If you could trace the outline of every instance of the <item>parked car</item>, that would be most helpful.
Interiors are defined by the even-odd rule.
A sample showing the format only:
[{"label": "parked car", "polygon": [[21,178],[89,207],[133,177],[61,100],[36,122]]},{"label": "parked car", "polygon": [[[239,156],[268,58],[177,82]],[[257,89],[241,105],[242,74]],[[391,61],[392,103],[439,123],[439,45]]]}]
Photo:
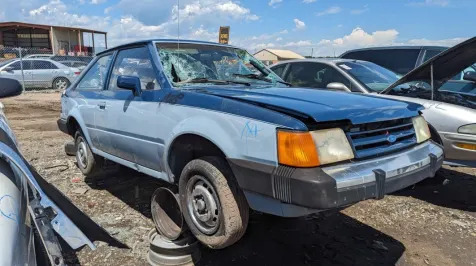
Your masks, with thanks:
[{"label": "parked car", "polygon": [[[421,112],[430,125],[430,130],[434,141],[444,146],[445,150],[445,159],[448,164],[476,167],[476,126],[476,97],[470,95],[443,90],[446,82],[457,73],[471,65],[476,59],[476,37],[467,41],[448,50],[431,59],[402,78],[392,71],[371,62],[347,59],[313,59],[285,62],[271,66],[271,69],[286,81],[296,86],[337,90],[360,93],[372,93],[382,95],[391,95],[397,99],[424,105],[426,109]],[[434,78],[435,86],[432,94],[429,70],[432,64],[435,71]],[[474,74],[467,73],[464,78],[469,81],[476,81]]]},{"label": "parked car", "polygon": [[49,59],[60,62],[63,61],[75,61],[88,63],[94,58],[91,56],[79,56],[61,55],[56,55],[52,57]]},{"label": "parked car", "polygon": [[74,138],[74,149],[79,168],[86,175],[94,175],[106,159],[142,172],[175,185],[178,189],[182,212],[189,229],[202,243],[212,248],[223,248],[239,241],[247,228],[249,207],[262,212],[282,216],[301,216],[322,210],[337,208],[371,198],[381,198],[386,194],[406,187],[434,175],[443,162],[443,149],[431,141],[426,121],[420,116],[421,105],[376,97],[328,91],[291,88],[258,60],[240,48],[221,44],[193,41],[179,41],[161,40],[154,40],[127,44],[99,53],[92,63],[61,97],[62,109],[58,125],[61,130]]},{"label": "parked car", "polygon": [[[428,46],[389,46],[387,47],[376,47],[351,50],[346,52],[340,56],[340,58],[362,60],[375,63],[401,75],[404,75],[440,53],[448,49],[448,47]],[[463,79],[465,73],[472,72],[476,73],[476,64],[471,64],[460,72],[456,74],[439,89],[442,90],[461,92],[476,95],[476,82]]]},{"label": "parked car", "polygon": [[88,64],[87,62],[77,61],[60,61],[58,62],[64,65],[72,68],[76,68],[80,70],[81,71],[85,69]]},{"label": "parked car", "polygon": [[50,59],[26,59],[22,60],[18,59],[12,59],[0,63],[0,77],[11,78],[21,81],[24,79],[25,88],[51,88],[59,90],[65,90],[76,78],[80,74],[80,70],[77,68],[71,68]]},{"label": "parked car", "polygon": [[54,56],[56,55],[53,54],[30,54],[23,57],[25,59],[49,59]]},{"label": "parked car", "polygon": [[[0,243],[0,265],[65,265],[61,243],[58,236],[73,249],[77,249],[86,245],[95,250],[93,241],[100,240],[118,247],[127,247],[116,240],[84,214],[54,187],[44,180],[24,158],[19,150],[15,136],[8,124],[2,106],[0,110],[0,235],[3,239]],[[21,94],[23,86],[16,80],[12,79],[0,78],[0,98],[15,96]]]}]

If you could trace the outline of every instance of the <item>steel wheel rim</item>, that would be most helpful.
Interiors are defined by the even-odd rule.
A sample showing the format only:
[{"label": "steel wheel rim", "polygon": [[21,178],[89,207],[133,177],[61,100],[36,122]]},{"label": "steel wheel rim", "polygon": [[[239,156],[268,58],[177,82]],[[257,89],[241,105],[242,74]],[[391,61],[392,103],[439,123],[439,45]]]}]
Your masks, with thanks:
[{"label": "steel wheel rim", "polygon": [[203,233],[207,235],[212,235],[217,231],[220,224],[220,214],[221,210],[218,196],[215,189],[205,177],[199,175],[195,175],[187,182],[187,210],[195,226]]},{"label": "steel wheel rim", "polygon": [[66,89],[67,85],[67,82],[63,79],[58,79],[55,83],[57,89]]},{"label": "steel wheel rim", "polygon": [[88,163],[88,157],[86,143],[85,145],[84,141],[80,141],[78,144],[77,155],[78,162],[81,168],[86,168]]}]

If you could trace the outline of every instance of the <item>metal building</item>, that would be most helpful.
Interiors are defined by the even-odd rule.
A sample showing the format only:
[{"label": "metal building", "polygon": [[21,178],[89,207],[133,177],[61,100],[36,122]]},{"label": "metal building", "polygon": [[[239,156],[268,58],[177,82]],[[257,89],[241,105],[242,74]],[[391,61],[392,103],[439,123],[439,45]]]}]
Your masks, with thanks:
[{"label": "metal building", "polygon": [[20,22],[0,22],[0,47],[10,47],[33,48],[36,50],[43,50],[52,54],[65,55],[82,55],[87,54],[91,55],[107,49],[107,32],[81,28],[35,24]]},{"label": "metal building", "polygon": [[294,52],[289,50],[267,49],[262,49],[254,54],[254,58],[255,57],[261,61],[268,65],[274,64],[280,61],[296,59],[304,59],[304,57]]}]

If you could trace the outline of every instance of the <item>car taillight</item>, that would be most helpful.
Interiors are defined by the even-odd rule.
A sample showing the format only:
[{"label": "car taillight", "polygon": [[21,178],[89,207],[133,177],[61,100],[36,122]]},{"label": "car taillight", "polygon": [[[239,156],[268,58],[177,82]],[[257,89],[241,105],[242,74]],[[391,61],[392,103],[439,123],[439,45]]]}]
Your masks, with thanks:
[{"label": "car taillight", "polygon": [[79,75],[81,73],[79,72],[74,72],[75,75]]}]

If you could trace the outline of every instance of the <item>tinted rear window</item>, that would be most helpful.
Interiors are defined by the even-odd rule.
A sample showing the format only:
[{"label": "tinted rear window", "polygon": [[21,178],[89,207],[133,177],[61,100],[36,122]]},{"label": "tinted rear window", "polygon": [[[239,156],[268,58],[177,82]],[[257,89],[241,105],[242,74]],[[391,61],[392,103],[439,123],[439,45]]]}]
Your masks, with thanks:
[{"label": "tinted rear window", "polygon": [[399,74],[405,74],[412,70],[415,66],[420,50],[418,49],[384,49],[380,50],[371,50],[359,51],[351,52],[341,57],[344,58],[362,60],[369,61],[377,64],[393,71]]}]

